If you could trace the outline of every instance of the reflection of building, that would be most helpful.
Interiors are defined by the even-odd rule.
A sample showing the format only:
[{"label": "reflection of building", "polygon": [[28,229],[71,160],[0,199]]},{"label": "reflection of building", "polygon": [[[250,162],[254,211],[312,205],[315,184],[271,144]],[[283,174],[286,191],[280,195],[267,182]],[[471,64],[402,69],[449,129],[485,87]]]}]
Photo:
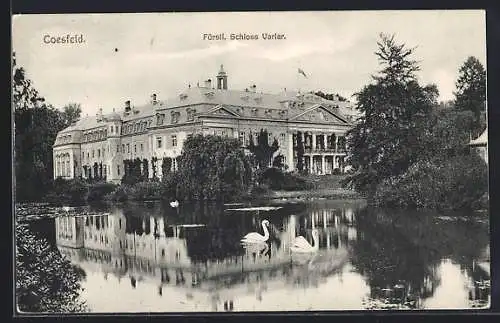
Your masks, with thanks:
[{"label": "reflection of building", "polygon": [[[111,275],[135,288],[139,285],[155,287],[150,290],[162,298],[174,289],[185,293],[187,301],[212,306],[213,309],[230,311],[239,309],[238,299],[245,297],[255,298],[261,301],[266,291],[292,288],[296,288],[289,278],[297,274],[293,269],[292,260],[288,247],[291,241],[301,229],[302,217],[292,215],[276,240],[270,239],[267,243],[247,246],[217,259],[196,260],[192,239],[195,235],[184,232],[188,226],[176,225],[169,225],[165,217],[145,217],[125,216],[120,210],[114,210],[107,215],[76,218],[56,218],[57,242],[60,251],[86,271],[107,280]],[[330,246],[330,252],[324,252],[324,257],[315,259],[313,268],[302,267],[299,274],[303,278],[309,275],[310,279],[303,279],[303,283],[309,285],[319,283],[334,269],[340,267],[347,242],[347,233],[340,229],[346,220],[343,212],[326,211],[324,218],[328,224],[325,230],[323,223],[323,213],[315,212],[317,218],[307,223],[320,226],[325,238],[321,244],[323,251]],[[326,240],[330,233],[332,243],[328,245]],[[207,228],[188,229],[201,231]],[[341,236],[340,244],[334,243]],[[206,235],[199,235],[205,239]]]},{"label": "reflection of building", "polygon": [[176,158],[180,155],[185,139],[194,134],[211,134],[239,139],[243,146],[247,146],[251,137],[256,141],[255,134],[262,129],[268,130],[270,140],[277,140],[280,147],[277,153],[282,155],[289,170],[296,168],[297,159],[296,148],[299,142],[303,142],[304,154],[304,162],[306,169],[315,174],[330,174],[336,169],[343,170],[346,146],[345,134],[352,126],[358,115],[350,102],[338,100],[327,100],[313,94],[287,91],[277,94],[267,94],[257,91],[255,87],[241,91],[228,88],[228,77],[221,64],[216,87],[208,80],[202,85],[189,87],[174,97],[161,101],[153,94],[149,103],[138,106],[128,101],[115,112],[104,115],[101,108],[96,116],[85,117],[58,133],[53,149],[55,177],[72,178],[80,176],[87,177],[101,177],[111,181],[119,181],[124,174],[124,160],[139,159],[147,162],[150,177],[155,173],[161,177],[163,157],[172,158],[171,168],[176,168]]}]

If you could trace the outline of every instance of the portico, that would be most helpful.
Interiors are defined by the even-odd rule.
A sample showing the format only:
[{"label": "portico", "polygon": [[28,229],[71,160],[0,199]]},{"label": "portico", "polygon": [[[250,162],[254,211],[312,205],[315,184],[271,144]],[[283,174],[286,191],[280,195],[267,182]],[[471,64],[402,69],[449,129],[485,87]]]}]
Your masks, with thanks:
[{"label": "portico", "polygon": [[343,131],[339,129],[339,131],[334,132],[305,130],[307,131],[297,131],[293,133],[294,166],[297,164],[297,148],[300,143],[303,147],[304,169],[307,173],[321,175],[334,173],[335,169],[338,169],[338,172],[343,173],[344,169],[346,152],[346,142]]}]

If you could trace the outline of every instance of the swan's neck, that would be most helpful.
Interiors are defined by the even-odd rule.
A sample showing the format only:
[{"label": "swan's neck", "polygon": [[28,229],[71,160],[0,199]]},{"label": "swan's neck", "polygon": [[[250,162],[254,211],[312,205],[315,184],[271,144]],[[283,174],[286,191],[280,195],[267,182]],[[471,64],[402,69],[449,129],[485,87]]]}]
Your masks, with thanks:
[{"label": "swan's neck", "polygon": [[313,235],[313,246],[314,250],[318,250],[319,248],[319,244],[318,237],[317,235]]},{"label": "swan's neck", "polygon": [[264,238],[267,238],[265,239],[269,238],[269,232],[267,228],[266,224],[262,223],[262,225],[264,233]]}]

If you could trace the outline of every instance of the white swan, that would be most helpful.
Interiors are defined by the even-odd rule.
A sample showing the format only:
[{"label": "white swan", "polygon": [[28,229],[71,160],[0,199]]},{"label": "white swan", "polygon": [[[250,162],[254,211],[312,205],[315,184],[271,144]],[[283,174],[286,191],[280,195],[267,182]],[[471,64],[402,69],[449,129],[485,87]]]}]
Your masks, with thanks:
[{"label": "white swan", "polygon": [[267,220],[263,220],[261,224],[263,228],[264,234],[265,235],[262,235],[256,232],[251,232],[244,236],[241,240],[242,243],[257,243],[266,242],[269,238],[269,233],[267,227],[269,223],[269,221]]},{"label": "white swan", "polygon": [[312,231],[313,241],[313,245],[312,245],[302,236],[297,236],[293,242],[291,247],[290,248],[291,252],[302,253],[309,253],[316,252],[319,250],[319,246],[318,237],[319,237],[317,229],[313,229]]},{"label": "white swan", "polygon": [[174,200],[176,201],[170,202],[170,206],[174,208],[180,207],[179,206],[179,204],[178,200]]}]

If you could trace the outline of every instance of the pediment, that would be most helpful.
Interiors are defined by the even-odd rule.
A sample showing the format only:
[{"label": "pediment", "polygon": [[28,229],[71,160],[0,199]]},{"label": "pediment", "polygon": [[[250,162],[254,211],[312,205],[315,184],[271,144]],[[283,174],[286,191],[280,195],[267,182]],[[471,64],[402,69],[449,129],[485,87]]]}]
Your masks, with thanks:
[{"label": "pediment", "polygon": [[239,117],[239,115],[230,109],[226,107],[219,105],[209,110],[206,114],[209,115],[221,116],[230,117]]},{"label": "pediment", "polygon": [[318,104],[311,107],[291,118],[290,117],[290,121],[306,121],[310,122],[331,123],[342,123],[347,124],[349,123],[345,118]]}]

